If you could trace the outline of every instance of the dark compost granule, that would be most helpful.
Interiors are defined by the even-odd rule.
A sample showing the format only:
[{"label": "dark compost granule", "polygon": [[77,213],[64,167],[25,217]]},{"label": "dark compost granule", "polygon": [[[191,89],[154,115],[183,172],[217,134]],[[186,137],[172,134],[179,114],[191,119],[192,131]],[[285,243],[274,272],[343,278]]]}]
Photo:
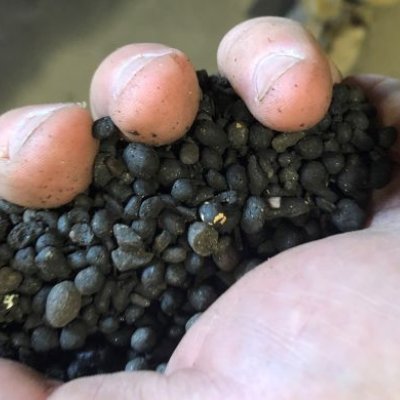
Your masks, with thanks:
[{"label": "dark compost granule", "polygon": [[340,84],[335,87],[331,106],[325,118],[314,128],[296,133],[278,133],[258,124],[225,80],[200,71],[198,75],[203,95],[197,119],[186,136],[174,144],[157,148],[123,141],[109,117],[94,122],[93,133],[102,143],[95,162],[93,181],[89,189],[67,205],[53,210],[30,210],[0,200],[0,356],[20,361],[56,379],[67,380],[86,375],[123,370],[153,369],[163,371],[169,358],[185,332],[218,296],[244,274],[269,257],[299,244],[337,233],[361,229],[366,221],[366,208],[372,190],[385,186],[390,180],[391,166],[387,153],[397,137],[394,129],[379,127],[374,109],[367,103],[360,89]]}]

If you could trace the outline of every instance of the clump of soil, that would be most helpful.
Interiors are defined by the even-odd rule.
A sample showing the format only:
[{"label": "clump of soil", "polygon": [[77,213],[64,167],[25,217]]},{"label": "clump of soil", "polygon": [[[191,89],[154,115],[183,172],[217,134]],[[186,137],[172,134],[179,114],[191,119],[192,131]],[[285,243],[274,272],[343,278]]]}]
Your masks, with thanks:
[{"label": "clump of soil", "polygon": [[94,179],[88,191],[66,206],[51,210],[24,209],[0,199],[0,356],[18,360],[54,378],[67,380],[86,375],[123,370],[155,369],[162,371],[173,351],[186,331],[214,300],[245,273],[273,255],[297,245],[334,234],[363,228],[366,217],[366,208],[372,190],[385,186],[390,181],[391,165],[387,152],[396,139],[395,129],[379,127],[375,113],[358,88],[337,84],[328,114],[318,125],[309,130],[295,133],[278,133],[258,124],[225,80],[200,71],[198,75],[203,93],[203,97],[197,119],[187,135],[172,145],[157,147],[123,141],[111,120],[106,117],[95,122],[92,133],[102,141],[94,168]]}]

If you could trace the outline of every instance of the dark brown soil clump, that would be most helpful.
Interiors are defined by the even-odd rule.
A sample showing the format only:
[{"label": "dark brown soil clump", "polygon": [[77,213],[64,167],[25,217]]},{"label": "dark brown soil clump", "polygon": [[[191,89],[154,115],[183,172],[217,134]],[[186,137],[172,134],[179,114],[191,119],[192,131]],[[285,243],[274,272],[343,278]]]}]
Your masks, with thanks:
[{"label": "dark brown soil clump", "polygon": [[93,183],[88,190],[66,206],[53,210],[29,210],[0,200],[0,356],[18,360],[54,378],[67,380],[86,375],[122,370],[157,369],[161,371],[187,329],[225,290],[245,273],[273,255],[297,245],[338,233],[361,229],[365,223],[367,206],[372,190],[385,186],[390,180],[391,166],[387,153],[397,137],[394,129],[379,127],[373,110],[358,88],[336,85],[330,111],[317,126],[307,131],[295,133],[277,133],[257,123],[225,80],[202,71],[197,74],[204,94],[197,119],[187,135],[172,145],[155,148],[123,141],[109,118],[95,121],[93,132],[101,141],[100,151],[95,162]]}]

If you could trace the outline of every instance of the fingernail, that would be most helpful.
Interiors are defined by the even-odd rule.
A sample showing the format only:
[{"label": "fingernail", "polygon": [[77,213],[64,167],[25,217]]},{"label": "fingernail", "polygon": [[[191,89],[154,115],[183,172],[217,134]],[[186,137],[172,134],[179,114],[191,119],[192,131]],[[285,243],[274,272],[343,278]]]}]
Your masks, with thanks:
[{"label": "fingernail", "polygon": [[283,54],[273,53],[261,59],[256,66],[253,77],[253,83],[256,93],[256,101],[262,102],[277,82],[279,80],[291,69],[304,59],[301,56],[288,54]]},{"label": "fingernail", "polygon": [[142,53],[135,55],[124,62],[120,67],[117,72],[113,82],[112,93],[116,97],[123,91],[134,75],[144,68],[148,64],[154,60],[162,57],[166,55],[174,53],[174,49],[167,48],[163,48],[158,50],[154,50],[150,52]]},{"label": "fingernail", "polygon": [[11,158],[17,154],[33,134],[37,131],[39,127],[55,113],[59,110],[63,108],[74,106],[74,103],[59,103],[55,104],[50,104],[33,107],[17,116],[18,121],[13,127],[14,132],[10,133],[8,148],[8,158]]}]

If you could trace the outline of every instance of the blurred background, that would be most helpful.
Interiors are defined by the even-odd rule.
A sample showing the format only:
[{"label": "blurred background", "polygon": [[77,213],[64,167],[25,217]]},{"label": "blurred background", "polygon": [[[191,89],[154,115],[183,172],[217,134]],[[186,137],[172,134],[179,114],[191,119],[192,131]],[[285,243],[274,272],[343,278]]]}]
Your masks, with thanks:
[{"label": "blurred background", "polygon": [[43,102],[72,101],[87,101],[91,76],[99,62],[112,50],[127,43],[144,41],[161,42],[180,49],[187,53],[197,68],[204,68],[216,73],[215,55],[219,41],[228,29],[247,18],[262,15],[288,15],[303,22],[317,37],[339,65],[346,75],[353,72],[366,72],[381,73],[400,77],[400,54],[398,42],[400,35],[400,1],[392,0],[163,0],[0,0],[0,112],[18,106]]}]

